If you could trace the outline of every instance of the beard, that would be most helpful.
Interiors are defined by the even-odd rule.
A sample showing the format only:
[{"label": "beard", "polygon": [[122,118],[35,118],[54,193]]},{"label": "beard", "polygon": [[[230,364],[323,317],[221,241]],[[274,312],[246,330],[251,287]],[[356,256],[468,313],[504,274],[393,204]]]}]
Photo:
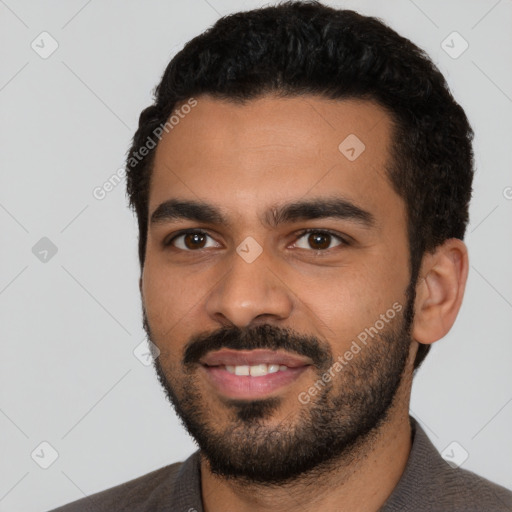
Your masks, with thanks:
[{"label": "beard", "polygon": [[[303,477],[317,477],[344,463],[350,463],[358,452],[358,447],[369,446],[381,427],[386,421],[403,377],[410,349],[414,298],[409,295],[404,313],[399,313],[349,361],[305,404],[298,399],[290,414],[279,422],[271,421],[274,413],[278,411],[284,399],[276,396],[255,400],[245,400],[221,398],[222,409],[199,388],[197,375],[199,359],[209,352],[223,348],[246,350],[261,348],[273,350],[282,349],[311,359],[318,379],[336,362],[328,343],[313,336],[305,336],[288,329],[266,324],[244,329],[230,327],[192,337],[184,348],[182,362],[164,368],[158,356],[153,363],[159,380],[168,398],[185,428],[195,440],[212,473],[242,483],[280,486]],[[161,347],[163,342],[152,339],[149,323],[144,310],[144,326],[151,342]]]}]

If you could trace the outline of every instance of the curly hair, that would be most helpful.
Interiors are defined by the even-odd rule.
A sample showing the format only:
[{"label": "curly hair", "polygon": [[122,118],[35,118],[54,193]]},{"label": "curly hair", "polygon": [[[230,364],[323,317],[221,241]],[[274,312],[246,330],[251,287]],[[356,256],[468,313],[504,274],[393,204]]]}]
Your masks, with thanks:
[{"label": "curly hair", "polygon": [[[424,51],[376,18],[361,15],[353,11],[332,8],[315,1],[287,1],[277,5],[233,14],[220,18],[214,25],[187,43],[168,65],[154,93],[154,103],[142,111],[126,162],[127,190],[130,205],[137,215],[139,231],[139,262],[143,269],[147,237],[149,187],[156,144],[147,144],[168,120],[176,106],[202,94],[242,104],[252,99],[271,93],[283,96],[315,95],[334,100],[353,98],[375,101],[387,112],[393,123],[391,160],[386,171],[391,185],[406,204],[411,278],[407,294],[409,302],[414,301],[416,283],[423,255],[450,238],[463,239],[468,221],[468,210],[471,197],[474,163],[472,146],[473,132],[463,110],[454,99],[443,76]],[[429,351],[430,346],[421,343],[413,367],[417,369]],[[145,146],[144,157],[137,151]]]}]

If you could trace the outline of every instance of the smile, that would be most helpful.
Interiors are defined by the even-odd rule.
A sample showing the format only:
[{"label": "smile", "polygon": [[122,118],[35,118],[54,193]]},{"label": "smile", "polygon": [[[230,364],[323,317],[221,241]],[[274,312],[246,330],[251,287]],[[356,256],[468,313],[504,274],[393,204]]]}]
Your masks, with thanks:
[{"label": "smile", "polygon": [[311,364],[309,359],[285,352],[259,349],[248,351],[224,349],[210,353],[200,360],[201,367],[210,386],[218,393],[228,398],[249,399],[262,398],[283,389],[288,385],[297,380]]}]

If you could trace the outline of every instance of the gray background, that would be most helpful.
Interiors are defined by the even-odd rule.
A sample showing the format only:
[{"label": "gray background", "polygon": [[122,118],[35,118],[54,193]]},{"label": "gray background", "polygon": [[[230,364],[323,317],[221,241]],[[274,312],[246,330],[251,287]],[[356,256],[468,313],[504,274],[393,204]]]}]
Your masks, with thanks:
[{"label": "gray background", "polygon": [[[0,362],[0,511],[42,511],[98,491],[186,457],[196,449],[166,401],[152,369],[133,355],[136,348],[143,353],[144,332],[141,325],[135,219],[125,204],[124,181],[98,201],[92,193],[121,168],[141,110],[151,102],[151,93],[171,57],[191,38],[213,24],[222,15],[263,5],[267,2],[223,0],[161,1],[48,1],[0,0],[0,99],[1,103],[0,274],[1,355]],[[440,452],[454,442],[447,452],[459,462],[469,453],[462,466],[512,489],[512,447],[512,340],[512,241],[510,225],[512,211],[511,134],[512,110],[511,33],[512,4],[510,0],[455,1],[395,0],[326,2],[378,16],[428,52],[443,72],[474,127],[477,171],[467,239],[471,266],[465,300],[455,326],[446,338],[435,344],[413,385],[411,413],[419,420]],[[59,44],[57,50],[45,59],[40,56],[55,45],[44,30]],[[46,236],[58,250],[51,253]]]}]

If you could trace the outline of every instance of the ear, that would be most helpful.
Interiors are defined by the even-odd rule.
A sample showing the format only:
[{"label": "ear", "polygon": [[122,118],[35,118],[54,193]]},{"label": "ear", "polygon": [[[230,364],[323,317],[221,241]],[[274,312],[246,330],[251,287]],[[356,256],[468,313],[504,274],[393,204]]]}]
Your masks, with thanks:
[{"label": "ear", "polygon": [[412,337],[420,343],[430,344],[444,337],[449,331],[453,325],[462,303],[469,267],[467,246],[461,240],[453,238],[447,240],[432,253],[426,253],[423,258],[416,287],[415,314],[412,329]]}]

